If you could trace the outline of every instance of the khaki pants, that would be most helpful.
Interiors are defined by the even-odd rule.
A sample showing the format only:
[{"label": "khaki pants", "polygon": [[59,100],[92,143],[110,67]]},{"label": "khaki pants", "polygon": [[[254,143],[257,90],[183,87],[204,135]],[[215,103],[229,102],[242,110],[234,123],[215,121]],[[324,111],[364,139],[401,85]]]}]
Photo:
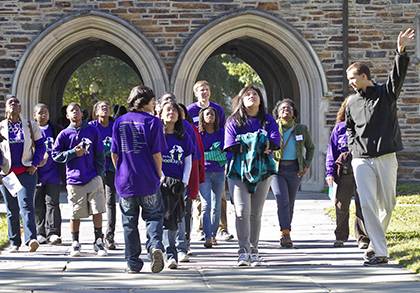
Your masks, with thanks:
[{"label": "khaki pants", "polygon": [[394,208],[396,203],[396,185],[398,164],[395,152],[374,158],[353,158],[352,165],[360,200],[363,215],[367,232],[371,242],[369,246],[375,251],[376,256],[388,256],[385,234]]}]

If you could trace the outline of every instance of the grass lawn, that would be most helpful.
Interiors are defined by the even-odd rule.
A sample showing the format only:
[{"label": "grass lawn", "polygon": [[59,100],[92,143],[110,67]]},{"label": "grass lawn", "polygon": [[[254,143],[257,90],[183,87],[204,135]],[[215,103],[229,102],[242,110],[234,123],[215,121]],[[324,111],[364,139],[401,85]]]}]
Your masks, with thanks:
[{"label": "grass lawn", "polygon": [[[391,258],[398,263],[416,273],[420,273],[420,186],[418,185],[403,184],[397,188],[397,192],[399,195],[397,198],[397,204],[393,212],[391,221],[386,235],[388,243],[389,253]],[[328,208],[327,211],[328,215],[335,219],[335,212],[334,208]],[[352,202],[351,212],[350,227],[354,222],[354,207]],[[354,237],[354,234],[351,227],[351,232]]]},{"label": "grass lawn", "polygon": [[8,243],[7,228],[7,223],[5,214],[1,213],[0,214],[0,249],[4,248]]}]

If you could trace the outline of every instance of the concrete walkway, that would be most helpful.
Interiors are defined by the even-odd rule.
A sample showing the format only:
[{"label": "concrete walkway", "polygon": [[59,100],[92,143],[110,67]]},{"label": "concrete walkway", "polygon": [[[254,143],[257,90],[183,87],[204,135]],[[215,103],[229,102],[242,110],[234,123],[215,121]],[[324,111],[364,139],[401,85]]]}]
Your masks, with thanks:
[{"label": "concrete walkway", "polygon": [[[420,292],[419,277],[394,264],[383,267],[362,267],[362,251],[357,248],[354,240],[348,242],[344,248],[332,248],[334,224],[324,213],[324,208],[331,205],[325,194],[300,193],[296,203],[292,237],[296,246],[292,249],[280,249],[275,199],[269,198],[266,202],[264,210],[260,246],[260,253],[264,260],[262,267],[236,268],[237,241],[221,242],[214,249],[205,249],[200,241],[193,241],[192,245],[193,255],[190,263],[181,264],[177,270],[165,270],[158,274],[151,274],[148,259],[140,274],[124,274],[125,267],[123,237],[119,213],[118,218],[116,238],[118,250],[109,252],[109,257],[96,257],[92,249],[93,229],[91,220],[82,222],[81,228],[82,258],[69,258],[68,253],[71,237],[68,228],[69,210],[65,204],[62,205],[63,219],[63,234],[64,244],[60,246],[42,245],[37,252],[32,254],[22,251],[16,254],[8,254],[4,252],[0,255],[0,292],[50,292],[54,291],[109,292],[144,292],[155,291],[208,292],[212,291],[281,292]],[[229,228],[234,233],[234,219],[233,208],[229,203]],[[144,223],[141,223],[142,239],[145,240]],[[4,211],[4,205],[0,205],[0,211]],[[143,252],[142,258],[147,259]]]}]

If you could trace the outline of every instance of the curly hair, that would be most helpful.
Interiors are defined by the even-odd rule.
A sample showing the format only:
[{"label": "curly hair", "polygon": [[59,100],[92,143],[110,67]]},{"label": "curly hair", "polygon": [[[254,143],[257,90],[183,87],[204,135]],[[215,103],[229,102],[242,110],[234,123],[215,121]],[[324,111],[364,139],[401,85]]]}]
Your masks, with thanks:
[{"label": "curly hair", "polygon": [[293,111],[293,115],[296,120],[298,116],[298,111],[293,100],[289,98],[284,98],[276,103],[272,112],[273,116],[275,119],[277,121],[279,117],[278,114],[280,106],[285,103],[292,107]]},{"label": "curly hair", "polygon": [[214,129],[217,132],[219,129],[219,118],[217,112],[214,107],[209,106],[209,107],[204,108],[199,111],[199,119],[198,130],[200,133],[204,133],[206,131],[205,128],[206,123],[204,117],[204,112],[207,110],[212,110],[215,116]]}]

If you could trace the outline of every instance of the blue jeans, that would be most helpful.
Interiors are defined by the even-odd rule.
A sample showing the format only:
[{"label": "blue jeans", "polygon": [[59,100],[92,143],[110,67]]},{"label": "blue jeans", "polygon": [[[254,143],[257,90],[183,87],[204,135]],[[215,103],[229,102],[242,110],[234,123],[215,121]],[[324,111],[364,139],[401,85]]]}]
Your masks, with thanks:
[{"label": "blue jeans", "polygon": [[37,177],[36,172],[33,176],[26,172],[17,176],[24,189],[17,193],[17,197],[13,197],[5,187],[3,184],[0,188],[2,194],[6,205],[7,212],[8,236],[11,245],[21,246],[22,242],[20,234],[20,228],[19,217],[22,216],[24,228],[24,243],[27,245],[31,239],[36,239],[37,236],[36,231],[35,217],[34,204],[33,206],[35,188],[37,181]]},{"label": "blue jeans", "polygon": [[221,201],[223,190],[225,186],[225,175],[223,171],[221,172],[205,172],[205,182],[200,184],[200,191],[201,205],[203,224],[203,229],[206,239],[210,239],[211,237],[215,237],[218,229],[219,225],[221,210]]},{"label": "blue jeans", "polygon": [[284,165],[280,164],[279,170],[278,174],[274,176],[271,183],[271,187],[274,194],[276,198],[277,204],[277,210],[278,218],[281,230],[287,229],[291,230],[291,224],[293,216],[295,199],[296,199],[296,194],[298,190],[300,185],[301,179],[298,175],[298,165],[297,161],[290,165]]},{"label": "blue jeans", "polygon": [[144,196],[138,196],[126,198],[120,198],[120,207],[122,214],[122,221],[124,233],[125,247],[125,257],[128,267],[133,270],[142,270],[143,262],[139,257],[141,253],[141,245],[138,227],[138,222],[141,206],[142,214],[142,218],[146,223],[147,237],[146,248],[149,253],[154,248],[164,250],[162,242],[163,208],[162,197],[160,193]]},{"label": "blue jeans", "polygon": [[185,215],[182,219],[177,226],[177,230],[173,230],[165,229],[163,231],[163,242],[168,260],[174,258],[178,263],[177,252],[182,252],[187,253],[189,246],[189,234],[187,239],[186,230],[186,219],[188,214],[190,218],[191,216],[191,201],[187,195],[184,195],[184,205],[187,210],[189,205],[190,212],[185,211]]}]

